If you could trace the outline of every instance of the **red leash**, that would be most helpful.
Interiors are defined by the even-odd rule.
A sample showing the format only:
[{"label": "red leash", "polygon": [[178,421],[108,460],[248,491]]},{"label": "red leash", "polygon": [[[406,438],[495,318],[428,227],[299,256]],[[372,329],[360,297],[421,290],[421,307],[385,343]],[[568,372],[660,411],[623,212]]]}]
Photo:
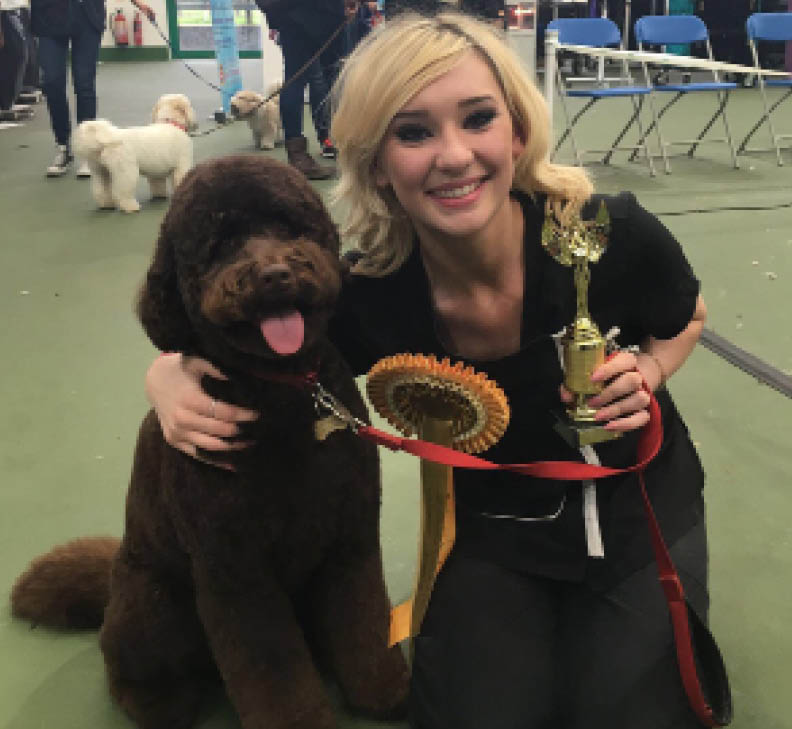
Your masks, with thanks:
[{"label": "red leash", "polygon": [[659,406],[653,394],[644,382],[644,388],[650,396],[649,423],[644,427],[637,445],[637,464],[620,469],[575,462],[549,461],[521,464],[499,464],[429,442],[392,435],[367,425],[359,425],[355,430],[361,437],[395,451],[404,451],[429,461],[449,466],[482,470],[504,470],[538,478],[557,480],[576,480],[595,479],[637,471],[639,479],[660,581],[667,601],[672,622],[681,679],[691,707],[703,725],[710,727],[722,726],[705,697],[696,668],[688,611],[683,588],[664,541],[645,486],[644,471],[649,462],[657,455],[662,441],[662,424]]}]

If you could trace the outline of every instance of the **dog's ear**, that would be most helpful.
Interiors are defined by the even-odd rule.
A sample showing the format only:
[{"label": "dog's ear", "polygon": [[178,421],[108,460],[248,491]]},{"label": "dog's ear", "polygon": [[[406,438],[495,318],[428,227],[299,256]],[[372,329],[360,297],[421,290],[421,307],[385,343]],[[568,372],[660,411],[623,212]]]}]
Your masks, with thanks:
[{"label": "dog's ear", "polygon": [[186,96],[183,96],[180,100],[180,107],[184,117],[184,125],[190,130],[197,129],[197,121],[194,110]]},{"label": "dog's ear", "polygon": [[171,237],[164,229],[160,234],[154,256],[139,294],[136,308],[138,317],[146,333],[156,347],[163,351],[173,351],[188,352],[194,351],[196,343],[192,326],[186,311],[178,284],[175,254]]},{"label": "dog's ear", "polygon": [[161,99],[158,99],[154,106],[152,110],[151,117],[151,122],[157,122],[158,118],[159,109],[161,104]]}]

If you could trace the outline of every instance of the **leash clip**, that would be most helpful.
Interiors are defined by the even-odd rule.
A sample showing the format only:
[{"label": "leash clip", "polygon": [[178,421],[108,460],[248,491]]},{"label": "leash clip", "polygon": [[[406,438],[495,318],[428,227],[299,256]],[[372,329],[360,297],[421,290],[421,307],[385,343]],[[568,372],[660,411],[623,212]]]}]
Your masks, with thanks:
[{"label": "leash clip", "polygon": [[365,422],[356,417],[331,393],[317,380],[314,384],[313,395],[314,403],[317,414],[321,417],[330,415],[336,418],[355,433],[357,433],[360,427],[365,426]]}]

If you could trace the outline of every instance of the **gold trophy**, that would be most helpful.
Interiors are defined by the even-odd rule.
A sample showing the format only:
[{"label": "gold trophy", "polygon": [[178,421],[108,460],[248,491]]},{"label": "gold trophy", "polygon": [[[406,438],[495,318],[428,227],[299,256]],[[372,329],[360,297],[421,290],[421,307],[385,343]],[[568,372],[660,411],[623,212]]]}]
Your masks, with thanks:
[{"label": "gold trophy", "polygon": [[605,361],[606,341],[588,312],[589,265],[597,262],[607,247],[610,221],[606,207],[603,202],[594,220],[585,221],[578,216],[562,227],[548,210],[542,230],[542,245],[553,258],[562,265],[574,267],[574,281],[576,292],[576,314],[572,323],[566,328],[561,340],[564,369],[564,385],[574,398],[564,414],[556,413],[555,430],[574,448],[610,440],[619,436],[620,432],[607,430],[593,418],[597,411],[588,404],[589,397],[600,393],[605,384],[591,381],[592,372]]}]

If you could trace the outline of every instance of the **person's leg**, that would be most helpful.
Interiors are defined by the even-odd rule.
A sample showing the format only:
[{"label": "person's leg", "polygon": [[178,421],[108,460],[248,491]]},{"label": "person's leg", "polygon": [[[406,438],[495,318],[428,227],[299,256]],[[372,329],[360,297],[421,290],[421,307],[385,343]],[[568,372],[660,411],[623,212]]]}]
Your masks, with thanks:
[{"label": "person's leg", "polygon": [[[285,139],[291,139],[302,135],[304,92],[311,71],[310,67],[296,80],[285,87],[280,94],[279,98],[282,121]],[[284,23],[279,30],[281,48],[284,59],[284,77],[287,82],[311,57],[310,43],[302,30],[296,25]]]},{"label": "person's leg", "polygon": [[[101,34],[89,21],[81,3],[76,3],[72,21],[72,78],[76,101],[76,118],[77,124],[87,120],[93,120],[97,116],[96,76]],[[87,178],[91,176],[91,169],[84,160],[79,166],[76,173],[78,177]]]},{"label": "person's leg", "polygon": [[320,146],[329,136],[329,106],[327,81],[322,67],[318,59],[311,64],[307,71],[309,92],[309,99],[314,126]]},{"label": "person's leg", "polygon": [[[656,564],[652,563],[627,578],[605,594],[596,594],[584,587],[565,595],[562,621],[563,651],[565,665],[563,682],[567,693],[568,721],[564,724],[571,729],[697,729],[700,725],[689,706],[680,678],[668,607],[658,580]],[[688,598],[701,619],[706,621],[708,606],[706,533],[703,522],[669,548]]]},{"label": "person's leg", "polygon": [[328,91],[331,91],[339,74],[342,61],[345,55],[345,38],[343,33],[337,36],[320,55],[320,59],[321,67],[325,77],[325,81]]},{"label": "person's leg", "polygon": [[416,638],[410,701],[411,727],[416,729],[554,729],[555,692],[554,659],[556,632],[556,584],[549,580],[518,574],[493,564],[452,554],[438,577],[420,635]]},{"label": "person's leg", "polygon": [[42,89],[46,97],[52,127],[56,143],[60,145],[68,145],[71,131],[69,109],[66,91],[68,46],[69,41],[68,37],[57,38],[41,37],[39,41],[39,62],[43,76]]},{"label": "person's leg", "polygon": [[333,169],[319,165],[307,151],[307,140],[302,132],[304,97],[304,91],[310,71],[310,66],[294,82],[288,83],[294,74],[301,69],[315,51],[312,39],[298,26],[284,22],[279,30],[281,47],[284,58],[284,87],[280,95],[280,108],[284,134],[284,143],[289,163],[310,179],[327,179],[334,174]]},{"label": "person's leg", "polygon": [[61,38],[40,37],[39,42],[39,61],[42,78],[42,89],[46,97],[48,110],[57,148],[56,156],[51,164],[47,167],[46,174],[50,177],[59,177],[66,173],[73,160],[69,145],[71,130],[69,107],[66,92],[67,61],[69,38],[65,36]]},{"label": "person's leg", "polygon": [[317,127],[317,133],[319,137],[322,151],[322,156],[331,159],[336,159],[337,151],[332,142],[330,133],[332,108],[330,95],[340,70],[341,63],[346,51],[346,39],[343,32],[333,40],[320,56],[318,65],[323,78],[323,83],[326,91],[319,114],[320,123],[324,125],[321,130]]},{"label": "person's leg", "polygon": [[72,48],[71,64],[72,68],[72,77],[76,101],[76,120],[79,125],[82,121],[95,119],[97,111],[96,82],[97,65],[101,40],[101,34],[90,24],[81,3],[76,3],[73,15]]}]

